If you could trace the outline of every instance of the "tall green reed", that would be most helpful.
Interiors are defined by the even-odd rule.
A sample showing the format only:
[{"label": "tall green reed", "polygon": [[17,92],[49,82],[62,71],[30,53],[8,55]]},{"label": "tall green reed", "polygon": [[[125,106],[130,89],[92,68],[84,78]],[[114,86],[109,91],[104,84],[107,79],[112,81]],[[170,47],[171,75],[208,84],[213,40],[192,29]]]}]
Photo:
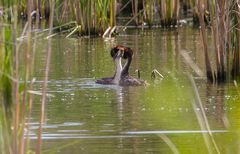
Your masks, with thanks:
[{"label": "tall green reed", "polygon": [[2,105],[1,106],[1,116],[0,120],[1,126],[1,135],[0,133],[1,141],[2,145],[8,148],[3,148],[3,152],[7,152],[11,153],[16,152],[17,143],[16,140],[17,133],[15,125],[15,120],[16,120],[13,107],[15,102],[13,90],[14,90],[15,81],[13,75],[13,68],[12,70],[13,62],[13,58],[14,54],[13,50],[15,49],[14,38],[13,34],[16,34],[12,32],[12,30],[15,26],[16,21],[13,16],[14,12],[13,1],[2,1],[2,5],[8,9],[3,8],[2,11],[2,15],[0,18],[1,22],[0,29],[1,27],[0,34],[1,34],[0,39],[1,39],[0,46],[0,57],[1,61],[0,74],[0,93]]},{"label": "tall green reed", "polygon": [[193,23],[196,25],[199,25],[199,19],[198,16],[199,18],[198,12],[198,8],[197,1],[193,0],[189,0],[188,2],[191,8],[192,12]]},{"label": "tall green reed", "polygon": [[162,26],[167,26],[165,27],[173,26],[177,25],[179,18],[179,14],[180,4],[179,0],[168,0],[162,1],[164,0],[159,0],[157,1],[159,5],[159,11],[160,21]]},{"label": "tall green reed", "polygon": [[[69,5],[70,5],[73,15],[73,19],[71,20],[75,20],[77,24],[76,26],[78,26],[78,31],[80,35],[92,35],[103,34],[103,33],[107,28],[109,26],[113,27],[116,23],[115,12],[115,6],[116,0],[97,0],[93,1],[85,0],[73,0],[75,1],[71,1]],[[68,3],[64,3],[65,5]]]},{"label": "tall green reed", "polygon": [[[133,17],[137,16],[138,12],[140,11],[138,5],[139,7],[139,3],[138,0],[132,0],[132,11]],[[139,22],[139,18],[134,18],[136,24],[140,23]]]},{"label": "tall green reed", "polygon": [[153,23],[154,19],[154,11],[155,5],[154,0],[146,0],[144,4],[145,19],[145,20],[148,24],[150,27]]},{"label": "tall green reed", "polygon": [[11,56],[12,55],[11,51],[12,47],[11,40],[11,32],[9,26],[5,27],[1,27],[1,32],[2,30],[1,37],[1,41],[0,46],[1,46],[0,50],[1,54],[0,53],[1,65],[1,69],[0,78],[1,82],[0,83],[0,88],[1,104],[0,111],[1,109],[0,116],[0,121],[1,125],[0,132],[0,139],[2,148],[2,152],[10,153],[13,152],[13,139],[14,138],[8,137],[13,135],[11,130],[13,119],[13,110],[12,105],[13,107],[12,88],[12,82],[11,78],[12,72],[11,67],[12,63]]},{"label": "tall green reed", "polygon": [[[0,57],[1,61],[0,74],[0,98],[3,102],[0,108],[1,112],[0,123],[3,124],[0,131],[0,136],[1,142],[5,148],[0,152],[7,153],[25,153],[30,151],[26,147],[24,133],[26,127],[25,120],[29,114],[27,114],[29,111],[29,100],[28,93],[29,87],[27,83],[29,79],[30,69],[30,65],[29,65],[31,53],[30,52],[32,47],[31,38],[32,14],[31,9],[33,4],[29,0],[27,1],[28,7],[28,19],[25,24],[28,25],[27,42],[27,49],[25,53],[24,51],[25,58],[24,60],[25,64],[23,68],[19,68],[19,53],[18,51],[21,46],[22,41],[17,41],[18,33],[18,2],[16,1],[9,1],[6,3],[2,1],[3,9],[3,13],[0,19],[1,22],[0,27],[0,40]],[[25,80],[20,84],[19,80],[21,77]],[[22,35],[26,35],[24,31]]]}]

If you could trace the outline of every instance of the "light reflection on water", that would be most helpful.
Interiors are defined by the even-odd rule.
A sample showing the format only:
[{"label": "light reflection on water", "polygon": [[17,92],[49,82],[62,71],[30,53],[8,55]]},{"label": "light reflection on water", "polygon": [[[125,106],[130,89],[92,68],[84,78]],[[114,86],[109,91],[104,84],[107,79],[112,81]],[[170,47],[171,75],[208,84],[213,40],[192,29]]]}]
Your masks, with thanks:
[{"label": "light reflection on water", "polygon": [[[199,45],[200,40],[198,31],[184,28],[177,31],[151,30],[147,30],[143,32],[138,30],[131,30],[113,40],[104,41],[100,38],[84,39],[73,39],[55,38],[52,45],[54,50],[52,58],[47,92],[49,94],[46,110],[46,117],[43,129],[43,150],[53,149],[49,152],[66,153],[146,153],[172,153],[171,149],[159,135],[160,133],[166,135],[176,147],[180,153],[193,153],[197,150],[200,154],[208,152],[202,134],[207,134],[209,130],[201,130],[195,112],[201,112],[200,107],[192,107],[192,102],[196,101],[192,86],[187,76],[188,72],[195,74],[184,62],[178,51],[181,49],[192,51],[189,54],[199,66],[202,70],[204,68],[203,57]],[[209,85],[203,80],[195,79],[204,107],[212,133],[223,153],[234,147],[229,145],[228,142],[237,143],[235,131],[230,131],[239,127],[237,120],[238,112],[238,107],[237,103],[239,99],[236,89],[231,83],[224,85]],[[134,49],[135,53],[130,70],[131,74],[135,76],[134,72],[137,68],[141,70],[141,77],[151,84],[145,87],[122,87],[114,85],[101,85],[95,83],[96,78],[111,76],[114,68],[112,61],[109,55],[109,50],[112,44],[121,44],[129,46]],[[31,142],[33,149],[35,146],[35,140],[37,136],[37,130],[39,125],[38,120],[40,112],[40,96],[34,94],[34,105],[31,119],[29,124],[30,128],[29,137],[34,142]],[[41,68],[35,70],[35,76],[37,80],[34,85],[34,91],[41,93],[44,63],[43,54],[39,50],[36,65]],[[156,68],[164,76],[163,80],[151,80],[151,71]],[[59,149],[60,144],[69,145]]]}]

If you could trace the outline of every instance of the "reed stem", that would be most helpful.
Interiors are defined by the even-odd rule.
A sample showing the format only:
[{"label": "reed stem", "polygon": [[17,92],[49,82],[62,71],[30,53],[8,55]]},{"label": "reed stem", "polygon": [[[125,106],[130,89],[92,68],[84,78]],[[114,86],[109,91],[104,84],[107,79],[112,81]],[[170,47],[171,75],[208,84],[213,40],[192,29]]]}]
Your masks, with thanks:
[{"label": "reed stem", "polygon": [[[48,40],[47,49],[46,65],[45,70],[45,75],[43,84],[42,93],[41,109],[40,116],[40,122],[38,132],[38,141],[36,153],[39,154],[41,153],[42,139],[42,127],[44,123],[45,115],[46,98],[47,88],[48,76],[50,67],[51,51],[51,36]],[[51,7],[50,10],[49,27],[49,35],[53,34],[52,33],[53,23],[54,13],[55,1],[53,0],[51,0],[50,7]]]},{"label": "reed stem", "polygon": [[199,14],[200,28],[201,36],[203,45],[205,60],[205,62],[206,74],[209,81],[212,82],[214,81],[213,74],[211,66],[209,57],[208,53],[207,38],[205,25],[204,20],[204,9],[202,5],[199,0],[198,5]]}]

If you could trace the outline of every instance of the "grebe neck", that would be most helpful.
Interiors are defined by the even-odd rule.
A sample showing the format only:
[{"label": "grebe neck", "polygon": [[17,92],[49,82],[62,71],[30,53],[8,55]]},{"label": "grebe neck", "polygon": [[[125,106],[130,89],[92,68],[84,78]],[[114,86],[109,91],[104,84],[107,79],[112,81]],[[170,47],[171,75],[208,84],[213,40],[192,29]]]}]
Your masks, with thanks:
[{"label": "grebe neck", "polygon": [[122,69],[121,58],[116,58],[118,59],[115,59],[114,63],[115,61],[115,72],[113,80],[113,83],[118,84],[121,76]]},{"label": "grebe neck", "polygon": [[129,68],[132,60],[132,57],[130,56],[128,56],[127,61],[124,66],[122,71],[121,76],[128,76],[129,72]]}]

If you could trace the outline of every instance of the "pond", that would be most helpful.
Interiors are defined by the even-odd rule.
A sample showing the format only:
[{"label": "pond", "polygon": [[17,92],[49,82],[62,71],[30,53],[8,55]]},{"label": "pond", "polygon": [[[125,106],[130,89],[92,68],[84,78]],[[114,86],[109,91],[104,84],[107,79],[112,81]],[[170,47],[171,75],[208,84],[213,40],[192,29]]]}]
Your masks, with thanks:
[{"label": "pond", "polygon": [[[42,137],[43,142],[42,153],[197,153],[239,153],[239,135],[240,118],[239,91],[233,83],[214,85],[207,83],[205,78],[199,78],[180,53],[183,49],[204,73],[204,58],[199,30],[186,27],[181,28],[169,30],[160,29],[144,30],[128,29],[120,33],[117,37],[112,39],[94,38],[71,38],[67,39],[61,35],[52,38],[52,53],[49,76],[47,101],[45,114],[46,114]],[[114,72],[114,65],[109,53],[111,47],[120,44],[130,47],[135,51],[130,71],[131,76],[137,76],[135,69],[141,70],[141,78],[148,82],[149,86],[129,87],[123,87],[115,85],[102,85],[94,83],[97,78],[112,76]],[[46,39],[36,43],[35,67],[34,74],[36,80],[33,90],[41,92],[46,60]],[[30,149],[36,149],[41,103],[41,96],[34,95],[33,108],[29,126]],[[153,69],[157,69],[165,78],[157,77],[153,80],[150,75]]]}]

